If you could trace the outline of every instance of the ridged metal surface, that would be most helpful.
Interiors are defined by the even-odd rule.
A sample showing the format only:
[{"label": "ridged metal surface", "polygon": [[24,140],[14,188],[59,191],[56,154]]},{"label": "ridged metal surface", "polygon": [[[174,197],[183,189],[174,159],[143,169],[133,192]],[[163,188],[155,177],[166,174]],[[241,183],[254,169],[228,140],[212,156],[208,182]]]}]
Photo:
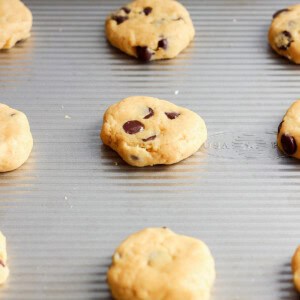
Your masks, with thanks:
[{"label": "ridged metal surface", "polygon": [[[216,260],[217,278],[212,299],[225,300],[293,300],[298,298],[292,286],[289,262],[295,248],[299,244],[300,206],[300,167],[298,162],[282,156],[277,150],[275,143],[277,126],[290,103],[300,97],[300,69],[270,51],[266,37],[271,16],[275,11],[293,3],[281,0],[248,1],[226,0],[188,0],[182,1],[190,11],[197,31],[197,36],[193,44],[175,60],[141,64],[109,46],[105,39],[104,24],[106,15],[123,5],[124,1],[98,0],[26,0],[34,15],[33,35],[31,39],[8,52],[0,52],[0,101],[24,111],[29,117],[35,142],[34,149],[29,161],[20,170],[0,175],[0,228],[7,237],[11,274],[8,284],[0,290],[0,298],[7,300],[110,300],[105,280],[105,274],[113,251],[120,241],[131,233],[148,226],[167,226],[178,232],[203,239],[210,247]],[[208,126],[209,138],[204,148],[191,158],[174,166],[137,169],[127,166],[110,150],[101,146],[99,132],[104,111],[111,104],[127,96],[139,94],[159,97],[194,110],[204,118]]]}]

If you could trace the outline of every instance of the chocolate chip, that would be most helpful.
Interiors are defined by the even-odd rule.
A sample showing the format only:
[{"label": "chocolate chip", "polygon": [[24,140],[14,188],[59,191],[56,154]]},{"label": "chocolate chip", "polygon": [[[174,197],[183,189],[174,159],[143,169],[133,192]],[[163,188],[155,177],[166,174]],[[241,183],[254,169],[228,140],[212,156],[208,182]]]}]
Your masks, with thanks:
[{"label": "chocolate chip", "polygon": [[281,121],[281,122],[278,127],[278,135],[282,127],[282,125],[284,121]]},{"label": "chocolate chip", "polygon": [[134,120],[126,122],[123,126],[124,131],[129,134],[135,134],[144,130],[144,125],[140,122],[136,120]]},{"label": "chocolate chip", "polygon": [[288,12],[290,10],[286,8],[284,9],[279,10],[273,14],[273,19],[274,19],[280,14],[284,12]]},{"label": "chocolate chip", "polygon": [[181,17],[177,17],[179,18],[172,20],[175,21],[179,21],[184,19]]},{"label": "chocolate chip", "polygon": [[277,39],[278,40],[277,45],[278,49],[283,50],[287,50],[290,46],[293,41],[291,33],[287,31],[284,31],[280,33]]},{"label": "chocolate chip", "polygon": [[282,147],[285,153],[289,155],[293,155],[297,150],[297,145],[295,140],[294,137],[290,136],[286,134],[283,134],[281,137],[281,141]]},{"label": "chocolate chip", "polygon": [[0,259],[0,267],[1,265],[4,269],[5,267],[5,266],[4,262]]},{"label": "chocolate chip", "polygon": [[128,17],[126,16],[113,16],[112,19],[116,21],[118,25],[122,23],[127,20],[128,20]]},{"label": "chocolate chip", "polygon": [[16,115],[16,113],[12,113],[10,116],[12,117]]},{"label": "chocolate chip", "polygon": [[149,107],[148,110],[149,108],[149,114],[144,117],[144,119],[148,119],[154,115],[154,113],[153,109]]},{"label": "chocolate chip", "polygon": [[172,120],[177,118],[180,114],[175,112],[165,112],[166,116],[170,119]]},{"label": "chocolate chip", "polygon": [[151,136],[145,139],[141,139],[144,141],[142,142],[147,142],[155,139],[156,137],[156,135],[152,136]]},{"label": "chocolate chip", "polygon": [[136,49],[137,57],[141,60],[146,62],[150,61],[152,56],[152,52],[150,50],[147,46],[137,46]]},{"label": "chocolate chip", "polygon": [[168,40],[166,39],[161,39],[158,43],[158,48],[161,48],[166,50],[168,47]]},{"label": "chocolate chip", "polygon": [[133,155],[131,155],[131,159],[137,161],[139,158],[137,156]]},{"label": "chocolate chip", "polygon": [[167,229],[167,227],[165,226],[161,227],[164,229]]},{"label": "chocolate chip", "polygon": [[122,10],[127,14],[129,14],[131,11],[132,10],[126,7],[122,7]]},{"label": "chocolate chip", "polygon": [[152,8],[150,7],[145,7],[147,8],[143,8],[145,9],[143,10],[145,15],[147,16],[152,12]]}]

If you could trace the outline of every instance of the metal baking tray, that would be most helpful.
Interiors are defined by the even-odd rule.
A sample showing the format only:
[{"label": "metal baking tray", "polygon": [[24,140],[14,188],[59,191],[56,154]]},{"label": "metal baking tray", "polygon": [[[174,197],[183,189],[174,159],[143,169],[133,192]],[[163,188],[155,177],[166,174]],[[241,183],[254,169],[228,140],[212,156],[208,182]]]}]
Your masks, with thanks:
[{"label": "metal baking tray", "polygon": [[[0,53],[0,101],[23,111],[29,116],[35,143],[33,152],[28,162],[18,171],[0,175],[0,228],[7,237],[11,275],[7,285],[0,289],[0,298],[6,300],[110,300],[105,276],[114,248],[126,237],[133,232],[149,226],[167,226],[177,232],[203,239],[210,247],[216,260],[217,276],[212,299],[225,300],[294,300],[299,298],[292,285],[289,263],[294,250],[299,243],[300,207],[300,166],[297,161],[284,157],[278,152],[275,144],[277,127],[288,106],[300,96],[300,68],[279,57],[269,49],[266,36],[272,13],[294,2],[283,0],[181,0],[191,13],[197,32],[196,39],[186,51],[173,60],[142,64],[111,47],[105,40],[104,23],[107,15],[125,3],[120,0],[26,0],[33,13],[34,19],[32,38],[11,50]],[[130,95],[148,95],[162,98],[196,111],[205,119],[210,134],[206,145],[194,156],[174,166],[159,166],[139,169],[125,165],[116,154],[101,144],[99,136],[103,113],[110,104]]]}]

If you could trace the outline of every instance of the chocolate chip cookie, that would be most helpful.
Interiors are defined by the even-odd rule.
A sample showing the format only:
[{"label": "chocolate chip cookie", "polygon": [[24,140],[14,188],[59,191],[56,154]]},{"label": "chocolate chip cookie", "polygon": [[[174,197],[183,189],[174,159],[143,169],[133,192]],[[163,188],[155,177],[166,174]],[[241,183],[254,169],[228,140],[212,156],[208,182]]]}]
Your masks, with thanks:
[{"label": "chocolate chip cookie", "polygon": [[112,264],[108,271],[107,278],[114,299],[119,300],[184,300],[188,299],[193,300],[208,300],[210,297],[210,292],[215,279],[215,267],[214,260],[207,246],[200,240],[182,235],[179,235],[166,228],[148,228],[134,234],[127,238],[116,250],[113,256]]},{"label": "chocolate chip cookie", "polygon": [[18,168],[27,160],[31,152],[33,145],[33,141],[28,120],[25,114],[21,112],[11,108],[4,104],[0,104],[0,172],[4,172],[11,171]]},{"label": "chocolate chip cookie", "polygon": [[269,42],[272,48],[279,54],[300,65],[300,37],[299,33],[300,29],[300,5],[295,5],[287,8],[281,9],[274,14],[272,23],[269,30]]},{"label": "chocolate chip cookie", "polygon": [[0,285],[2,285],[7,279],[9,275],[9,270],[7,266],[7,260],[6,243],[6,239],[4,235],[0,232]]},{"label": "chocolate chip cookie", "polygon": [[294,284],[296,288],[300,293],[300,245],[296,250],[293,256],[292,260],[291,265],[293,276],[293,278]]},{"label": "chocolate chip cookie", "polygon": [[206,140],[207,136],[207,130],[204,122],[200,116],[189,110],[175,105],[167,101],[145,96],[137,96],[127,98],[111,106],[106,112],[104,116],[101,136],[102,142],[115,150],[130,165],[139,167],[156,165],[157,164],[173,164],[182,160],[188,157],[197,151]]},{"label": "chocolate chip cookie", "polygon": [[30,32],[32,25],[32,15],[29,9],[19,0],[0,0],[0,49],[9,49],[13,47],[18,41],[24,40],[30,37]]},{"label": "chocolate chip cookie", "polygon": [[122,51],[143,61],[148,61],[152,60],[165,59],[176,57],[182,50],[186,48],[193,39],[195,32],[193,24],[188,11],[179,3],[173,0],[136,0],[119,9],[107,18],[106,25],[106,35],[111,44]]},{"label": "chocolate chip cookie", "polygon": [[297,145],[300,145],[300,121],[299,117],[300,113],[300,100],[298,100],[292,104],[286,113],[278,128],[278,133],[277,140],[278,146],[284,153],[288,155],[300,159],[300,147]]}]

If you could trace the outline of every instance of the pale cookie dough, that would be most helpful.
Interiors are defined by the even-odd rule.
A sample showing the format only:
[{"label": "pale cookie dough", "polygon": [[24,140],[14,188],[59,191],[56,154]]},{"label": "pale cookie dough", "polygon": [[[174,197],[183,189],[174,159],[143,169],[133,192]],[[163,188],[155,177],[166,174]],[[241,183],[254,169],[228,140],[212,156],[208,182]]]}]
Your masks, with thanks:
[{"label": "pale cookie dough", "polygon": [[13,47],[18,41],[24,40],[30,37],[30,32],[32,25],[32,15],[29,9],[19,0],[0,0],[0,49],[9,49]]},{"label": "pale cookie dough", "polygon": [[9,275],[9,270],[7,266],[7,260],[6,243],[6,239],[4,235],[0,232],[0,285],[2,285],[7,279]]},{"label": "pale cookie dough", "polygon": [[300,100],[293,103],[286,113],[282,121],[279,125],[278,130],[277,143],[279,148],[286,154],[293,157],[300,159],[300,147],[297,145],[300,145]]},{"label": "pale cookie dough", "polygon": [[300,293],[300,245],[295,252],[293,257],[292,260],[291,265],[293,276],[293,278],[294,284],[296,288]]},{"label": "pale cookie dough", "polygon": [[132,235],[125,240],[116,250],[113,257],[111,266],[108,271],[107,278],[114,299],[119,300],[208,300],[215,278],[215,267],[214,260],[207,246],[201,241],[194,238],[176,234],[167,228],[148,228]]},{"label": "pale cookie dough", "polygon": [[21,112],[11,108],[4,104],[0,104],[0,172],[4,172],[11,171],[18,168],[27,160],[31,152],[33,145],[33,141],[28,120],[25,114]]},{"label": "pale cookie dough", "polygon": [[183,5],[173,0],[136,0],[121,8],[107,18],[106,25],[106,35],[111,44],[117,48],[130,55],[138,58],[143,61],[163,59],[167,59],[175,57],[190,44],[194,37],[195,33],[194,27],[192,21],[188,12]]},{"label": "pale cookie dough", "polygon": [[145,96],[133,96],[125,99],[116,104],[112,105],[106,112],[104,116],[101,136],[102,142],[115,150],[128,164],[139,167],[156,165],[157,164],[173,164],[182,160],[190,156],[196,152],[206,140],[207,136],[207,131],[206,126],[202,118],[195,113],[189,110],[175,105],[167,101]]},{"label": "pale cookie dough", "polygon": [[269,42],[272,48],[279,54],[300,65],[300,5],[295,5],[287,8],[282,9],[276,12],[273,16],[273,20],[269,30]]}]

